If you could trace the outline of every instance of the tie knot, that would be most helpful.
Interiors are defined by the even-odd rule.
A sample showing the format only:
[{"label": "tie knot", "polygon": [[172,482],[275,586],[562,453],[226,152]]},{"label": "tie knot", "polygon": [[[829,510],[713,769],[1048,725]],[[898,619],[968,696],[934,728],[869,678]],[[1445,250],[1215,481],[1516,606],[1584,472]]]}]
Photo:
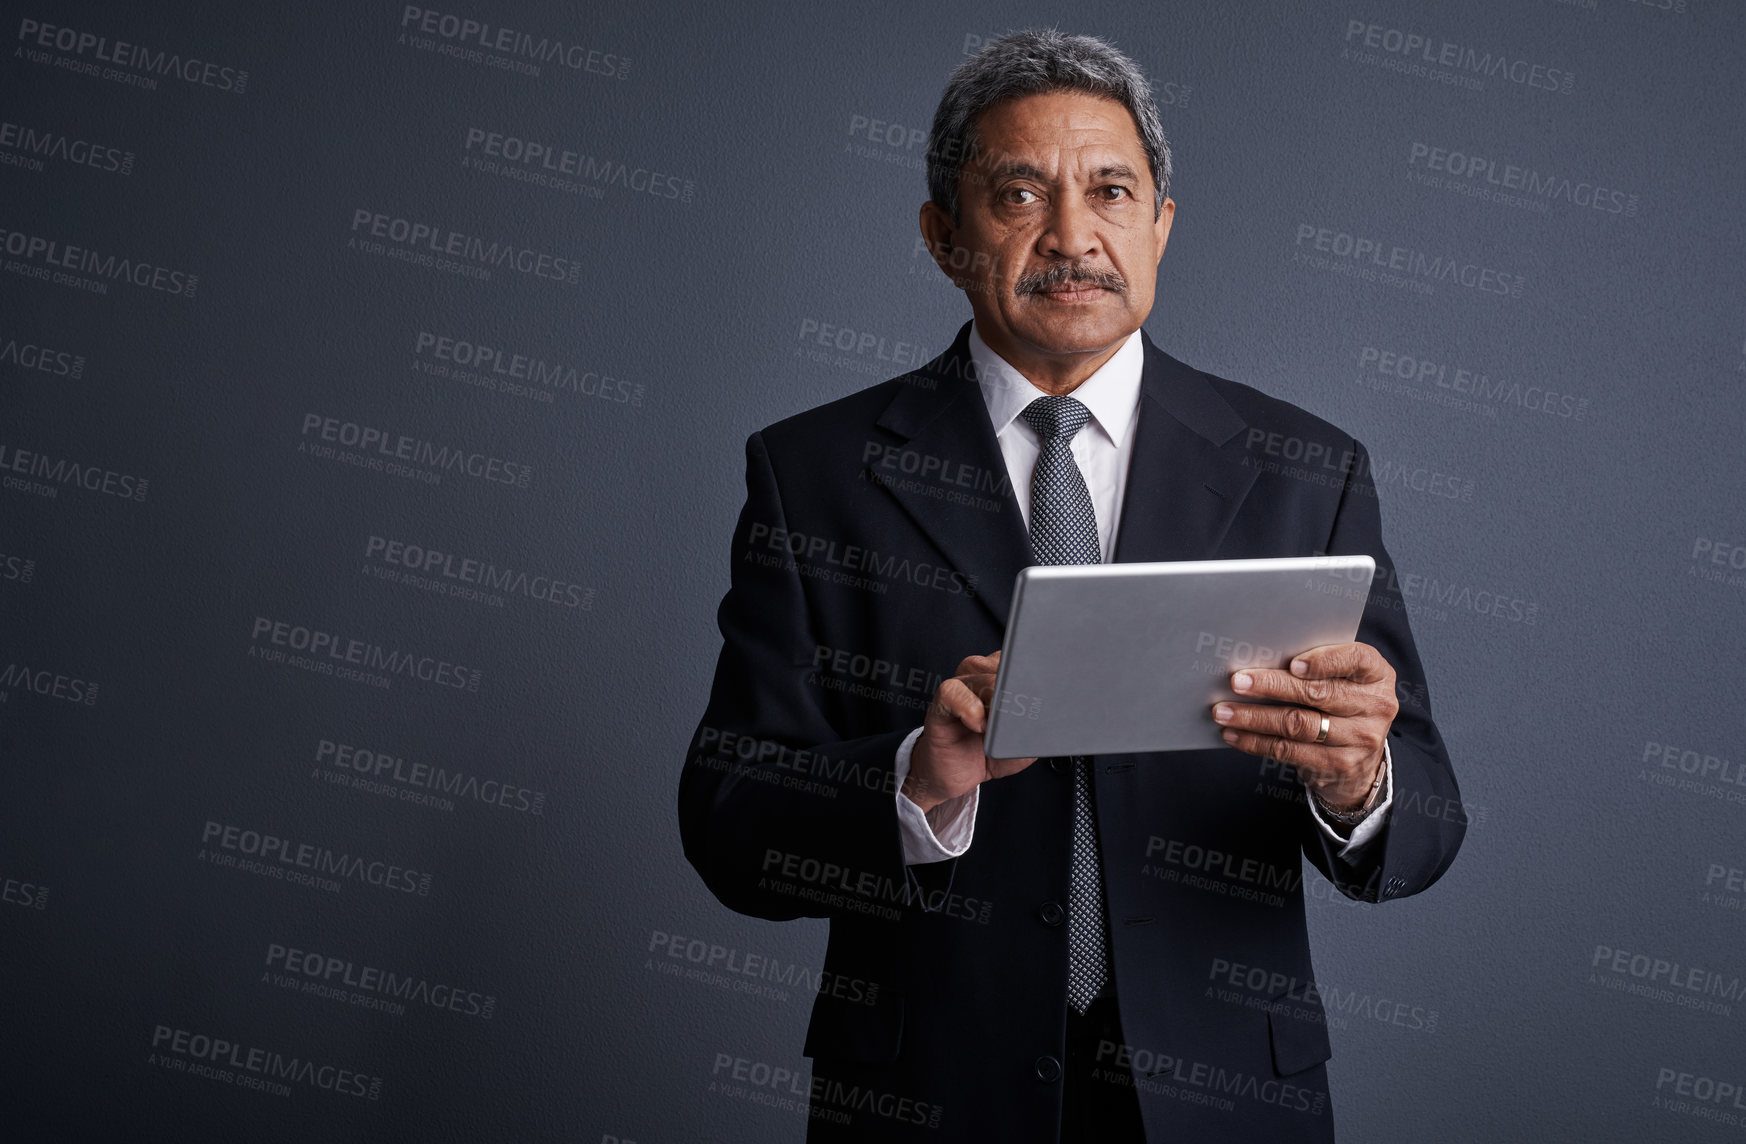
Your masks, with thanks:
[{"label": "tie knot", "polygon": [[1058,436],[1069,441],[1091,418],[1090,410],[1082,403],[1068,395],[1049,395],[1034,400],[1020,414],[1044,441]]}]

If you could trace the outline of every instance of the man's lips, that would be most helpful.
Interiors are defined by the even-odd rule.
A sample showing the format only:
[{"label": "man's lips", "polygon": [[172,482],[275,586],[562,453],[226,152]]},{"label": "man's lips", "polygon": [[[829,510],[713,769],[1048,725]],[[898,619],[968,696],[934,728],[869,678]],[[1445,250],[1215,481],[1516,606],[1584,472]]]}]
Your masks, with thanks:
[{"label": "man's lips", "polygon": [[1041,289],[1036,293],[1052,301],[1067,303],[1089,302],[1107,290],[1103,287],[1087,283],[1065,283],[1059,286]]}]

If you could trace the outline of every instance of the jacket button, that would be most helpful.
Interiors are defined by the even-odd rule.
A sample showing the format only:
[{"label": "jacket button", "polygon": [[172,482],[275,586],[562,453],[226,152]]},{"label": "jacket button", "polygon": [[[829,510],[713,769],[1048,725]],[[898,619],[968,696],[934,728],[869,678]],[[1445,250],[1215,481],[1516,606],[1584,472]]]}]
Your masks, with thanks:
[{"label": "jacket button", "polygon": [[1056,1081],[1061,1075],[1061,1064],[1055,1057],[1046,1055],[1037,1058],[1035,1064],[1035,1074],[1038,1080],[1047,1083]]},{"label": "jacket button", "polygon": [[1043,923],[1051,927],[1058,927],[1064,920],[1064,910],[1058,902],[1052,901],[1046,901],[1038,909],[1039,917]]}]

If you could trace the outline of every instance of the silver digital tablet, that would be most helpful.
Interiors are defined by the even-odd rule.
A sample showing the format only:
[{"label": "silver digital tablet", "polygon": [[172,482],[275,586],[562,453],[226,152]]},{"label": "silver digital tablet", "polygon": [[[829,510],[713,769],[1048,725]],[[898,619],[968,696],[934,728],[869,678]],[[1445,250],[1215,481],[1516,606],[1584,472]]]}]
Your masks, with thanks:
[{"label": "silver digital tablet", "polygon": [[1026,567],[1017,576],[985,739],[987,755],[997,758],[1166,751],[1224,747],[1210,708],[1219,700],[1236,698],[1227,683],[1237,667],[1286,667],[1294,655],[1318,645],[1351,642],[1357,632],[1376,566],[1369,555]]}]

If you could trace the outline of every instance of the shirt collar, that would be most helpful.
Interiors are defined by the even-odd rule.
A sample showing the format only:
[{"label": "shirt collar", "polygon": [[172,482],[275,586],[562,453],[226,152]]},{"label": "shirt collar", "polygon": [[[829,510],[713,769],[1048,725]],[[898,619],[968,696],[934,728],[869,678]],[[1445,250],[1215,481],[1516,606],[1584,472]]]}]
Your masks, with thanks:
[{"label": "shirt collar", "polygon": [[[1143,344],[1136,329],[1110,359],[1069,394],[1085,405],[1110,440],[1120,446],[1138,407],[1144,361]],[[984,343],[973,321],[967,344],[977,380],[997,437],[1033,400],[1047,395]]]}]

